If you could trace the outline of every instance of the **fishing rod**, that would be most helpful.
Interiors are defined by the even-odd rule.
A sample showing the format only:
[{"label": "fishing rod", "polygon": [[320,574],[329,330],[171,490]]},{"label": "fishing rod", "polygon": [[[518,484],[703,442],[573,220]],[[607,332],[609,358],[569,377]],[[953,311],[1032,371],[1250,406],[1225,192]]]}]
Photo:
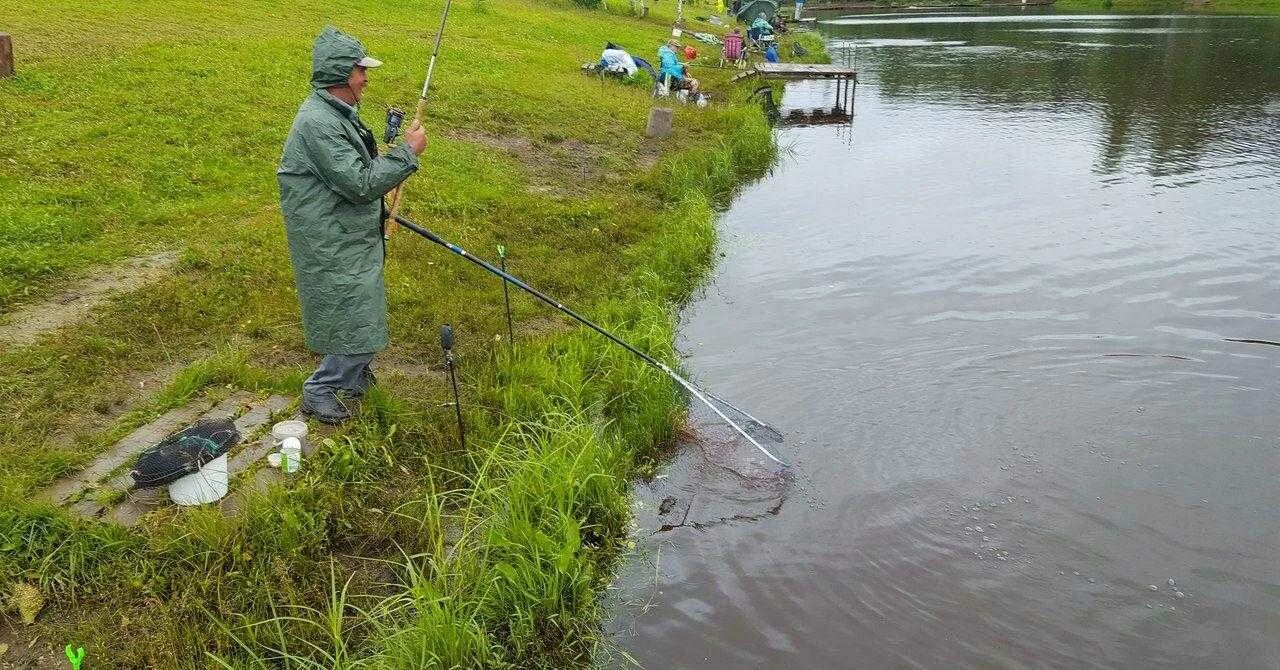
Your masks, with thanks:
[{"label": "fishing rod", "polygon": [[400,225],[468,260],[530,294],[544,303],[569,316],[637,356],[670,377],[705,405],[767,457],[785,467],[789,465],[769,451],[711,401],[712,398],[743,416],[755,424],[780,436],[776,428],[758,419],[734,405],[700,388],[674,371],[667,365],[616,336],[597,324],[519,279],[488,262],[441,238],[431,231],[418,225],[398,214],[393,214],[394,220]]},{"label": "fishing rod", "polygon": [[[503,270],[475,256],[401,216],[399,212],[403,199],[403,183],[392,192],[390,213],[383,238],[388,240],[398,224],[476,264],[527,292],[547,304],[566,314],[639,357],[649,364],[665,373],[698,399],[766,456],[780,465],[788,466],[765,448],[709,399],[713,399],[781,438],[781,433],[775,428],[725,400],[703,390],[673,371],[670,367],[614,335],[593,322]],[[452,0],[446,0],[422,90],[414,115],[414,124],[420,124],[428,99],[428,95],[451,6]],[[394,108],[388,111],[388,124],[385,139],[388,144],[393,140],[404,115]]]},{"label": "fishing rod", "polygon": [[[427,73],[415,111],[413,122],[420,126],[425,110],[435,66],[441,45],[450,10],[452,0],[446,0],[430,58]],[[403,182],[392,191],[390,210],[391,214],[384,232],[384,240],[389,240],[397,224],[397,217],[403,198]],[[394,108],[388,111],[388,125],[386,139],[388,145],[395,137],[395,132],[399,127],[403,114]],[[400,117],[392,124],[392,120],[397,112]]]}]

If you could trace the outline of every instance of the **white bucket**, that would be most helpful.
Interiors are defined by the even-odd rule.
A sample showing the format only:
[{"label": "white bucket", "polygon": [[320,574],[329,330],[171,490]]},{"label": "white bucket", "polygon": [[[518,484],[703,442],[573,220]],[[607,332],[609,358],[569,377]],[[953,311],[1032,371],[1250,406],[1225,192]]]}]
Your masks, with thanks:
[{"label": "white bucket", "polygon": [[308,432],[307,422],[298,420],[284,420],[273,425],[271,431],[274,443],[278,447],[283,444],[284,440],[291,437],[298,439],[304,453],[309,454],[310,450],[306,439]]},{"label": "white bucket", "polygon": [[182,477],[169,485],[169,495],[172,501],[178,505],[191,506],[216,502],[228,493],[228,456],[224,454],[203,466],[198,472]]}]

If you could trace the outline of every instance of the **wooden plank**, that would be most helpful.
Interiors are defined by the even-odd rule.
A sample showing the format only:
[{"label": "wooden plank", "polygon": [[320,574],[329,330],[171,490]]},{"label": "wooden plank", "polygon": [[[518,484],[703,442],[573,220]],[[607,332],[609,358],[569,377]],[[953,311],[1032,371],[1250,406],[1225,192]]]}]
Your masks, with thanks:
[{"label": "wooden plank", "polygon": [[772,63],[764,62],[754,65],[755,71],[762,76],[806,78],[815,77],[856,77],[855,69],[829,64]]},{"label": "wooden plank", "polygon": [[12,76],[15,70],[11,36],[6,33],[0,33],[0,77],[5,77]]},{"label": "wooden plank", "polygon": [[856,79],[856,70],[836,65],[823,64],[777,63],[760,62],[754,65],[749,69],[736,75],[730,79],[730,83],[754,76],[759,76],[775,78],[807,79],[818,78],[841,78]]}]

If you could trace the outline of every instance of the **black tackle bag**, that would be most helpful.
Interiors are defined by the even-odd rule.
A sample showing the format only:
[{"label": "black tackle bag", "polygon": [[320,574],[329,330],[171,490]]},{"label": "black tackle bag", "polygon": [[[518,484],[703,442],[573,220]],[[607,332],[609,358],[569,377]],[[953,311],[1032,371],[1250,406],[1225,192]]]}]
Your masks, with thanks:
[{"label": "black tackle bag", "polygon": [[202,466],[225,454],[240,441],[241,436],[230,419],[202,422],[171,435],[157,445],[149,448],[141,454],[131,474],[138,488],[147,488],[167,485],[185,476],[199,471]]}]

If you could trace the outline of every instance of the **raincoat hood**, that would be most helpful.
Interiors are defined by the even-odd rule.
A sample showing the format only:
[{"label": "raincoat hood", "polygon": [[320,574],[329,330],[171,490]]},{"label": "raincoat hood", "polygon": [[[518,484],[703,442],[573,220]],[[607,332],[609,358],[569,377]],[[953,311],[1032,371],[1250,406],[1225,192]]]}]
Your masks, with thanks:
[{"label": "raincoat hood", "polygon": [[333,26],[326,26],[316,39],[313,46],[311,84],[314,90],[321,90],[328,87],[346,84],[356,63],[368,55],[364,46],[355,38],[339,30]]}]

